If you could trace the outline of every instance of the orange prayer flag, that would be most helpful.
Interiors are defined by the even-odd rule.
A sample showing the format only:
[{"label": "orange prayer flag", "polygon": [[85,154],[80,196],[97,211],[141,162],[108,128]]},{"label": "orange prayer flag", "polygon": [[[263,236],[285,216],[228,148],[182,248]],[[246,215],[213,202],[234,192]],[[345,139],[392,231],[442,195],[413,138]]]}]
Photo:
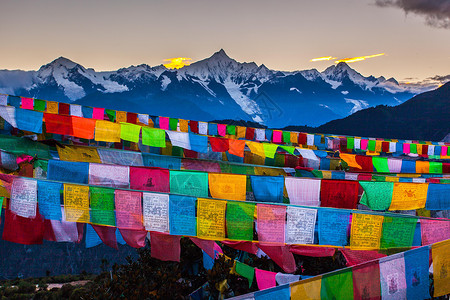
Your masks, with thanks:
[{"label": "orange prayer flag", "polygon": [[244,157],[245,141],[243,140],[236,140],[230,139],[229,142],[229,153],[240,157]]},{"label": "orange prayer flag", "polygon": [[345,161],[348,165],[350,167],[361,169],[363,168],[357,163],[356,159],[356,155],[344,153],[340,153],[340,158]]},{"label": "orange prayer flag", "polygon": [[123,111],[116,111],[116,123],[127,122],[127,113]]},{"label": "orange prayer flag", "polygon": [[94,137],[94,133],[95,129],[96,121],[95,119],[91,119],[73,116],[72,115],[73,135],[76,137],[87,139],[93,139]]},{"label": "orange prayer flag", "polygon": [[416,163],[416,173],[429,173],[429,170],[430,166],[429,161],[423,161],[417,160]]}]

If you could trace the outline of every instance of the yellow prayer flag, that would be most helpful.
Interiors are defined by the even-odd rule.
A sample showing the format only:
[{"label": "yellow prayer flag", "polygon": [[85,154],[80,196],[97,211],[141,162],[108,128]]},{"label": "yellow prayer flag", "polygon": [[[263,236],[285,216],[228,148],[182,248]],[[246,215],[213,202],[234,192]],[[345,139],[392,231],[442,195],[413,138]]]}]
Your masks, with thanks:
[{"label": "yellow prayer flag", "polygon": [[246,132],[246,127],[240,126],[236,126],[236,138],[245,138]]},{"label": "yellow prayer flag", "polygon": [[64,148],[57,146],[57,150],[59,155],[60,160],[65,161],[85,162],[96,163],[101,163],[101,160],[99,156],[96,148],[83,146],[70,146],[66,145]]},{"label": "yellow prayer flag", "polygon": [[357,213],[353,213],[351,228],[350,244],[351,250],[375,250],[380,248],[380,240],[382,232],[382,225],[384,217],[380,215],[361,214]]},{"label": "yellow prayer flag", "polygon": [[290,284],[291,292],[291,300],[321,300],[321,284],[322,276],[317,276],[312,278],[311,278],[292,283]]},{"label": "yellow prayer flag", "polygon": [[290,142],[293,144],[298,144],[298,133],[294,132],[290,132]]},{"label": "yellow prayer flag", "polygon": [[399,179],[401,178],[392,176],[386,176],[385,179],[386,182],[399,182]]},{"label": "yellow prayer flag", "polygon": [[362,169],[361,165],[358,164],[356,160],[356,155],[344,153],[340,153],[340,158],[345,161],[348,165],[350,167],[361,169]]},{"label": "yellow prayer flag", "polygon": [[183,132],[188,132],[189,130],[189,122],[188,120],[180,119],[179,118],[179,123],[180,131]]},{"label": "yellow prayer flag", "polygon": [[247,141],[246,142],[247,146],[249,147],[251,152],[254,154],[263,158],[265,158],[265,156],[264,147],[262,143]]},{"label": "yellow prayer flag", "polygon": [[64,202],[65,220],[68,222],[76,222],[87,223],[90,221],[89,208],[89,187],[71,184],[64,184]]},{"label": "yellow prayer flag", "polygon": [[197,207],[197,237],[205,239],[221,240],[225,238],[225,219],[226,201],[198,198]]},{"label": "yellow prayer flag", "polygon": [[119,123],[123,122],[127,122],[127,113],[123,111],[116,111],[116,122]]},{"label": "yellow prayer flag", "polygon": [[418,155],[422,155],[422,144],[417,144],[416,149],[417,149],[417,153]]},{"label": "yellow prayer flag", "polygon": [[95,138],[93,138],[97,141],[114,142],[119,142],[121,141],[120,136],[120,128],[121,128],[120,124],[102,120],[98,120],[96,123],[95,132]]},{"label": "yellow prayer flag", "polygon": [[59,108],[58,102],[51,101],[47,101],[46,107],[46,111],[47,113],[58,114]]},{"label": "yellow prayer flag", "polygon": [[423,161],[417,160],[416,163],[416,173],[422,174],[425,173],[429,173],[429,165],[430,167],[429,161]]},{"label": "yellow prayer flag", "polygon": [[246,187],[247,177],[246,175],[224,174],[216,174],[210,173],[208,177],[209,179],[209,185],[211,196],[215,198],[230,200],[235,200],[246,201]]},{"label": "yellow prayer flag", "polygon": [[323,179],[332,179],[332,171],[322,171],[322,175]]},{"label": "yellow prayer flag", "polygon": [[409,210],[423,208],[424,209],[427,197],[428,183],[401,183],[399,182],[394,184],[392,200],[389,210]]},{"label": "yellow prayer flag", "polygon": [[378,152],[376,153],[382,152],[382,141],[380,140],[376,140],[375,148],[375,152]]},{"label": "yellow prayer flag", "polygon": [[450,240],[446,240],[432,245],[432,255],[434,274],[433,273],[434,283],[434,297],[443,296],[450,293],[450,254]]}]

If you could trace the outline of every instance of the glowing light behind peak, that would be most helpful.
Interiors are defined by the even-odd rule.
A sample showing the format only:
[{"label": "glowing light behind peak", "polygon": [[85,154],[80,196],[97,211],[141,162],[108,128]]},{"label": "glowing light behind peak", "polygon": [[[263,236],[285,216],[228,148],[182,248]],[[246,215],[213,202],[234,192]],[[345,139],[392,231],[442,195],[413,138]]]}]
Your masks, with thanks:
[{"label": "glowing light behind peak", "polygon": [[381,53],[377,54],[365,56],[362,56],[358,57],[348,58],[340,59],[335,61],[336,64],[342,62],[349,63],[361,61],[365,60],[369,58],[372,58],[382,56],[386,54],[384,53]]},{"label": "glowing light behind peak", "polygon": [[164,61],[169,63],[164,64],[165,67],[169,69],[179,69],[185,66],[190,65],[192,59],[191,58],[179,57],[177,58],[173,58],[165,59]]},{"label": "glowing light behind peak", "polygon": [[327,56],[323,57],[320,57],[311,59],[310,62],[324,61],[328,61],[334,59],[338,58],[337,57]]}]

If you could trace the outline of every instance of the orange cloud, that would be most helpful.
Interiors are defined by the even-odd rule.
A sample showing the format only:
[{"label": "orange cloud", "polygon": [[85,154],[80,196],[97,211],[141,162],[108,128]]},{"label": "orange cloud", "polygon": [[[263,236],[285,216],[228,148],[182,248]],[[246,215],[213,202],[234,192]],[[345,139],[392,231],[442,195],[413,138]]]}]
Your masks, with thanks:
[{"label": "orange cloud", "polygon": [[367,60],[365,59],[377,57],[385,55],[385,53],[381,53],[379,54],[378,54],[366,56],[357,57],[349,58],[340,59],[335,61],[336,64],[340,62],[350,63],[360,61]]},{"label": "orange cloud", "polygon": [[179,57],[177,58],[173,58],[165,59],[164,61],[169,63],[164,64],[165,67],[169,69],[179,69],[185,66],[190,65],[192,59],[191,58]]},{"label": "orange cloud", "polygon": [[326,56],[324,57],[320,57],[311,59],[310,62],[323,61],[328,61],[330,60],[335,59],[338,57]]}]

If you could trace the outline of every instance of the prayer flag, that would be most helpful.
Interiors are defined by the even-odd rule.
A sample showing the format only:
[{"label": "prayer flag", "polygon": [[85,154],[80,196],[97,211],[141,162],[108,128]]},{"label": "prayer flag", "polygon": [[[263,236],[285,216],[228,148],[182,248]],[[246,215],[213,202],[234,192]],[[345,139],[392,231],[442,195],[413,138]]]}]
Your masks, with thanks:
[{"label": "prayer flag", "polygon": [[121,128],[120,124],[115,123],[107,121],[99,120],[97,122],[96,120],[95,133],[95,140],[97,141],[114,142],[119,142],[121,141],[120,136]]},{"label": "prayer flag", "polygon": [[320,195],[321,179],[311,179],[292,177],[285,177],[285,184],[286,188],[289,198],[290,204],[301,205],[313,206],[317,207],[320,206]]},{"label": "prayer flag", "polygon": [[384,211],[388,209],[391,204],[392,197],[394,186],[394,182],[382,182],[360,181],[359,183],[364,190],[364,192],[361,198],[360,203],[369,207],[370,209],[375,210]]},{"label": "prayer flag", "polygon": [[286,208],[285,206],[281,206],[261,204],[257,204],[257,223],[258,241],[263,242],[284,243],[285,239],[285,230]]},{"label": "prayer flag", "polygon": [[103,108],[98,108],[94,107],[93,110],[92,115],[92,119],[103,120],[104,118],[105,109]]},{"label": "prayer flag", "polygon": [[123,140],[130,141],[136,143],[138,143],[140,138],[141,126],[139,125],[128,123],[120,123],[120,138]]},{"label": "prayer flag", "polygon": [[94,135],[96,123],[96,120],[92,119],[77,117],[76,116],[72,116],[72,126],[73,136],[75,137],[87,139],[94,139]]},{"label": "prayer flag", "polygon": [[88,162],[91,163],[101,163],[99,155],[96,148],[92,147],[79,146],[69,145],[64,145],[64,148],[57,145],[57,149],[60,161]]},{"label": "prayer flag", "polygon": [[371,250],[380,248],[380,241],[382,230],[383,216],[377,215],[362,214],[358,213],[353,213],[352,216],[351,234],[350,239],[350,245],[351,249],[360,250]]},{"label": "prayer flag", "polygon": [[169,213],[170,235],[177,235],[196,236],[196,198],[192,197],[175,195],[170,194],[169,199],[169,207],[170,215]]},{"label": "prayer flag", "polygon": [[89,187],[70,184],[64,184],[64,202],[65,220],[68,222],[74,222],[87,223],[90,221],[89,208]]},{"label": "prayer flag", "polygon": [[70,116],[66,116],[54,114],[44,113],[44,114],[46,133],[51,133],[65,135],[73,135],[73,130],[72,117]]},{"label": "prayer flag", "polygon": [[257,283],[259,289],[262,290],[274,287],[276,286],[276,280],[275,278],[276,274],[277,273],[268,271],[257,269],[259,268],[255,268],[255,275]]},{"label": "prayer flag", "polygon": [[116,190],[115,193],[116,222],[118,228],[139,230],[143,229],[142,207],[141,202],[141,192],[136,192],[121,190]]},{"label": "prayer flag", "polygon": [[450,221],[446,220],[421,219],[420,222],[421,235],[422,241],[422,245],[426,245],[433,244],[445,240],[450,239]]},{"label": "prayer flag", "polygon": [[429,254],[430,250],[428,246],[419,248],[404,252],[405,267],[406,275],[407,299],[417,300],[426,299],[430,299],[429,287],[430,283],[429,276]]},{"label": "prayer flag", "polygon": [[155,231],[165,233],[169,232],[169,194],[143,193],[143,210],[144,226],[147,231]]},{"label": "prayer flag", "polygon": [[227,235],[229,239],[253,241],[253,220],[255,208],[255,204],[251,203],[228,202],[227,205],[226,215]]},{"label": "prayer flag", "polygon": [[430,183],[428,186],[426,205],[425,206],[427,210],[450,210],[450,184],[438,184]]},{"label": "prayer flag", "polygon": [[378,261],[374,261],[367,263],[352,267],[354,268],[352,269],[353,283],[353,299],[381,299],[380,280],[380,271]]},{"label": "prayer flag", "polygon": [[93,224],[103,225],[116,226],[115,217],[115,193],[114,189],[103,188],[99,187],[90,187],[90,209],[91,207],[90,216],[90,222]]},{"label": "prayer flag", "polygon": [[352,269],[345,269],[341,271],[336,271],[328,275],[323,276],[321,282],[321,299],[353,299],[353,284]]},{"label": "prayer flag", "polygon": [[426,201],[427,197],[428,183],[405,183],[395,182],[394,184],[392,201],[389,210],[406,210],[424,208]]},{"label": "prayer flag", "polygon": [[13,181],[12,185],[11,194],[11,199],[10,208],[12,212],[18,216],[26,218],[36,218],[37,194],[37,181],[32,179],[16,177]]},{"label": "prayer flag", "polygon": [[169,174],[169,170],[156,168],[138,167],[130,167],[130,189],[151,191],[167,193],[170,192]]},{"label": "prayer flag", "polygon": [[247,176],[243,175],[227,174],[216,174],[210,173],[208,177],[209,179],[209,185],[211,196],[214,198],[230,200],[235,200],[246,201],[246,188]]},{"label": "prayer flag", "polygon": [[243,277],[247,278],[249,283],[249,288],[250,288],[253,282],[255,275],[255,268],[249,266],[238,261],[236,261],[236,265],[235,267],[236,273],[237,273]]},{"label": "prayer flag", "polygon": [[61,196],[62,184],[58,183],[42,181],[37,181],[38,192],[37,196],[38,198],[39,212],[45,219],[52,220],[62,220],[61,207]]},{"label": "prayer flag", "polygon": [[166,146],[166,140],[165,138],[166,134],[164,130],[154,128],[144,127],[142,129],[142,143],[149,146],[156,147],[160,147],[165,148]]},{"label": "prayer flag", "polygon": [[18,129],[35,133],[42,133],[43,114],[44,113],[31,110],[23,109],[16,109],[15,114],[16,121]]},{"label": "prayer flag", "polygon": [[348,243],[348,239],[347,235],[349,224],[350,216],[350,212],[343,212],[334,210],[324,209],[319,209],[318,221],[319,227],[318,231],[319,235],[319,244],[323,245],[346,246]]},{"label": "prayer flag", "polygon": [[160,233],[154,232],[150,232],[151,253],[151,257],[158,259],[162,261],[171,261],[180,262],[180,257],[181,249],[180,242],[181,236],[176,236]]},{"label": "prayer flag", "polygon": [[287,211],[286,234],[286,244],[314,244],[314,232],[316,221],[317,213],[316,209],[303,208],[291,206],[287,206]]},{"label": "prayer flag", "polygon": [[89,169],[89,163],[81,162],[71,162],[65,161],[49,160],[47,174],[47,179],[51,180],[68,182],[86,184],[88,183]]},{"label": "prayer flag", "polygon": [[120,188],[130,188],[130,169],[128,166],[112,165],[89,163],[89,184]]},{"label": "prayer flag", "polygon": [[358,200],[358,194],[359,184],[358,182],[339,180],[329,180],[325,179],[321,181],[321,206],[326,207],[330,207],[352,209],[356,209]]},{"label": "prayer flag", "polygon": [[199,238],[208,239],[221,240],[225,238],[225,212],[227,203],[226,201],[198,198],[197,207],[197,235]]},{"label": "prayer flag", "polygon": [[405,262],[404,258],[403,253],[398,254],[382,258],[381,258],[379,263],[380,271],[381,294],[383,299],[407,299],[406,291],[407,287],[406,285],[405,270]]},{"label": "prayer flag", "polygon": [[256,201],[263,202],[272,202],[283,203],[284,176],[250,176],[251,185]]},{"label": "prayer flag", "polygon": [[174,171],[170,170],[170,189],[171,193],[182,195],[187,195],[197,197],[208,197],[208,173],[201,172],[179,171]]},{"label": "prayer flag", "polygon": [[291,289],[291,299],[295,299],[295,300],[299,299],[312,300],[316,300],[321,299],[321,284],[322,276],[315,276],[315,277],[299,281],[290,285]]},{"label": "prayer flag", "polygon": [[450,249],[450,241],[448,240],[432,245],[432,252],[433,268],[434,288],[434,292],[433,296],[436,297],[443,296],[450,293],[450,255],[449,257]]},{"label": "prayer flag", "polygon": [[380,249],[385,249],[407,247],[411,247],[413,242],[414,233],[416,228],[417,218],[394,217],[384,216],[381,241]]}]

